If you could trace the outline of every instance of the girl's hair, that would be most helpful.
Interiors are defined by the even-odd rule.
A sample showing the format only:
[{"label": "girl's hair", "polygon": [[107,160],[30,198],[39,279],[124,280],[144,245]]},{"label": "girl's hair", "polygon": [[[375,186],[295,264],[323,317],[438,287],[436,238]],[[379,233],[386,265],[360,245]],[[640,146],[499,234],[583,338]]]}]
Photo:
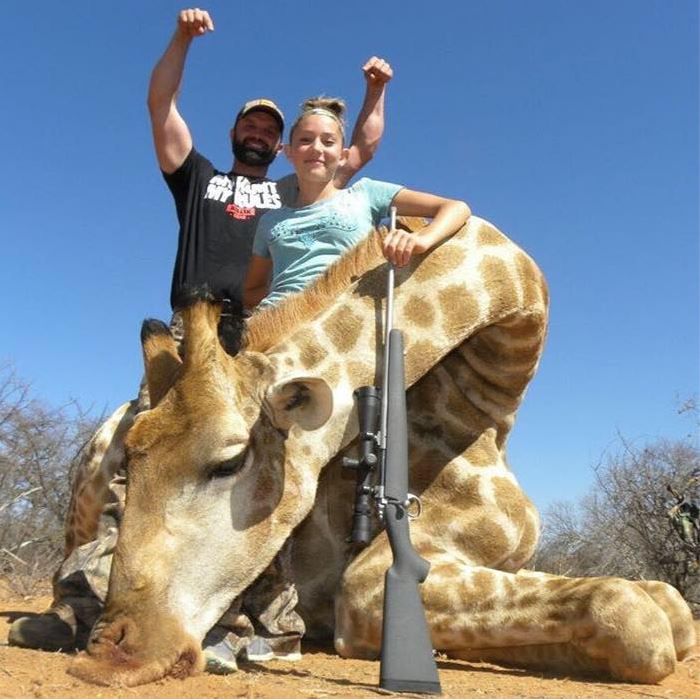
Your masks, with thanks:
[{"label": "girl's hair", "polygon": [[341,136],[344,140],[345,128],[345,122],[344,118],[346,110],[345,102],[339,98],[334,98],[323,96],[306,99],[301,106],[301,112],[292,126],[290,130],[289,140],[292,141],[294,131],[301,121],[307,116],[316,114],[330,117],[337,123],[340,130]]}]

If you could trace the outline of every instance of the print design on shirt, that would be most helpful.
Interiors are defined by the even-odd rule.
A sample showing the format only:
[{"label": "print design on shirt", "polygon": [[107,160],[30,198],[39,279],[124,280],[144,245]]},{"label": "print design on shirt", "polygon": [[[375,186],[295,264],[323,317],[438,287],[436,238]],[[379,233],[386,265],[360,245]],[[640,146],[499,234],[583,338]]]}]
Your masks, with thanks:
[{"label": "print design on shirt", "polygon": [[270,233],[270,243],[283,237],[289,242],[296,241],[309,248],[313,245],[316,240],[323,234],[334,236],[339,232],[344,233],[351,233],[357,229],[356,203],[350,196],[342,196],[335,204],[335,208],[327,207],[319,217],[305,220],[301,218],[283,219],[275,224]]},{"label": "print design on shirt", "polygon": [[236,176],[235,185],[231,178],[223,174],[217,174],[210,179],[205,193],[204,198],[225,203],[233,196],[233,201],[227,205],[225,211],[234,218],[244,220],[255,216],[256,208],[269,209],[277,209],[281,207],[281,200],[277,190],[277,183],[273,181],[268,181],[253,183],[245,176]]}]

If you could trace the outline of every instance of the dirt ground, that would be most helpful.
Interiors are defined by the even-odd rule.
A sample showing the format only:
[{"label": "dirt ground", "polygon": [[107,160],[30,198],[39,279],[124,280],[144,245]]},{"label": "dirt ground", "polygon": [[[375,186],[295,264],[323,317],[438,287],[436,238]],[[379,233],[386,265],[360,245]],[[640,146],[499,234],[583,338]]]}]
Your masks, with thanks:
[{"label": "dirt ground", "polygon": [[[25,650],[6,646],[9,624],[17,617],[44,610],[51,601],[48,597],[18,598],[0,589],[0,698],[53,697],[70,697],[74,699],[108,699],[122,697],[205,699],[218,697],[254,699],[343,698],[368,698],[391,694],[378,688],[379,662],[344,660],[333,654],[332,647],[309,647],[304,649],[304,657],[299,663],[243,664],[237,674],[226,676],[201,675],[183,680],[170,679],[133,689],[107,689],[88,685],[68,675],[66,669],[71,660],[71,655]],[[578,699],[628,699],[632,696],[699,699],[700,695],[700,646],[696,646],[697,652],[680,664],[676,672],[658,685],[640,685],[600,682],[502,668],[488,664],[439,659],[438,666],[444,697],[470,697],[474,696]],[[696,623],[700,638],[700,621]]]}]

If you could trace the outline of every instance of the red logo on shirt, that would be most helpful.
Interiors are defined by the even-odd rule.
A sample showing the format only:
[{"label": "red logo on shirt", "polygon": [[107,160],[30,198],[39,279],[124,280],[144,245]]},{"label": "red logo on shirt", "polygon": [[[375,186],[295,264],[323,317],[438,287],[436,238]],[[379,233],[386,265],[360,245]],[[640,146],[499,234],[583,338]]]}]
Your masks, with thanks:
[{"label": "red logo on shirt", "polygon": [[255,216],[257,210],[253,207],[242,207],[235,204],[228,204],[225,210],[229,215],[236,219],[241,220],[246,220],[250,218]]}]

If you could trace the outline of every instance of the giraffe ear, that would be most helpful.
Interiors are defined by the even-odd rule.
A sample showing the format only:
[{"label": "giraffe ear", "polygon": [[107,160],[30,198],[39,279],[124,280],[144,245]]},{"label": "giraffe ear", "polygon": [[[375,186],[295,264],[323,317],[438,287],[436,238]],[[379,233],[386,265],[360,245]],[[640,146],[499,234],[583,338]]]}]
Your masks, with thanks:
[{"label": "giraffe ear", "polygon": [[304,430],[315,430],[325,424],[332,414],[333,404],[333,395],[330,387],[325,380],[314,377],[288,377],[269,387],[266,394],[265,405],[268,413],[275,426],[286,431],[295,423]]},{"label": "giraffe ear", "polygon": [[154,409],[170,388],[174,381],[182,364],[175,342],[167,326],[159,320],[148,319],[143,322],[141,330],[141,338],[145,369],[146,379],[149,391],[150,407]]}]

